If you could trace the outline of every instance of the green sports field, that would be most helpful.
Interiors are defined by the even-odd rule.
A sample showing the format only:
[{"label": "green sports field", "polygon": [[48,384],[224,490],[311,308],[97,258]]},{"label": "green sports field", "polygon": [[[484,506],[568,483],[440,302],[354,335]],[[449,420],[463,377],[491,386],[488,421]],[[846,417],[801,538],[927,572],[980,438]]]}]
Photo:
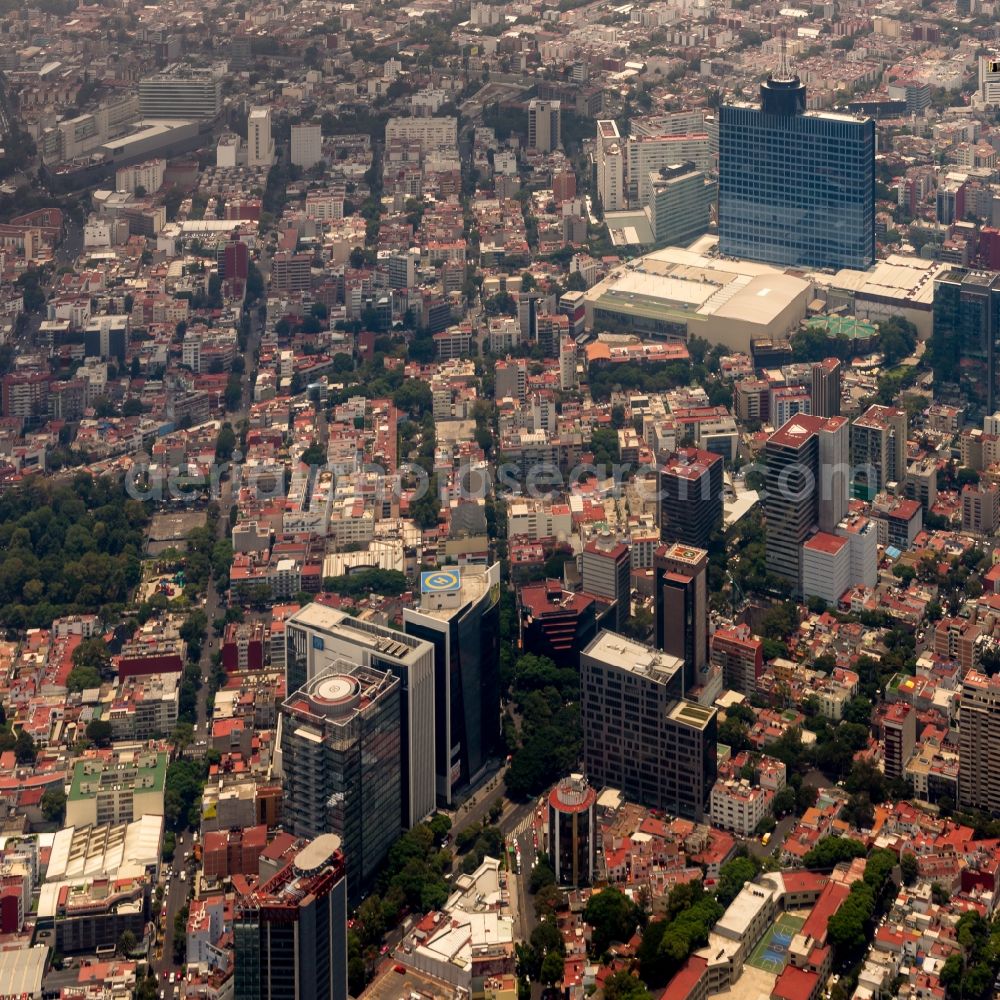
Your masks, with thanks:
[{"label": "green sports field", "polygon": [[787,961],[787,950],[794,935],[800,930],[804,923],[804,919],[784,912],[774,922],[764,935],[751,954],[747,964],[774,975],[781,974]]}]

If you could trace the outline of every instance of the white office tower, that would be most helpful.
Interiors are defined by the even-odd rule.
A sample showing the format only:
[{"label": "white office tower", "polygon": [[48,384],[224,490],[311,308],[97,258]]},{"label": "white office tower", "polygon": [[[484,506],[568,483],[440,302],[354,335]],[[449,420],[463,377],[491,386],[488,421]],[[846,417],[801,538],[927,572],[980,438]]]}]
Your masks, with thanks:
[{"label": "white office tower", "polygon": [[560,147],[561,139],[561,103],[557,100],[545,100],[534,98],[529,101],[528,112],[528,148],[541,152],[550,152]]},{"label": "white office tower", "polygon": [[595,160],[598,191],[604,211],[618,211],[625,208],[625,155],[623,145],[616,122],[612,120],[598,120],[597,125]]},{"label": "white office tower", "polygon": [[274,147],[271,129],[271,111],[269,106],[254,106],[250,111],[248,118],[248,165],[252,167],[270,167],[274,160]]},{"label": "white office tower", "polygon": [[292,164],[307,169],[312,167],[322,159],[322,139],[321,126],[317,124],[292,125],[290,135],[290,155]]},{"label": "white office tower", "polygon": [[1000,52],[993,52],[979,57],[979,99],[982,104],[995,106],[1000,104]]}]

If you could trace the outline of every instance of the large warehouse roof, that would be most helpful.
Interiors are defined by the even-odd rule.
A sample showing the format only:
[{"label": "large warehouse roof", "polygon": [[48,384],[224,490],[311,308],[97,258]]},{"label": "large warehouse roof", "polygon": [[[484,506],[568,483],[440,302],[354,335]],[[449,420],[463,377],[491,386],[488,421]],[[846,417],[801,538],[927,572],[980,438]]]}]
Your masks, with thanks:
[{"label": "large warehouse roof", "polygon": [[620,266],[585,294],[589,320],[595,309],[619,314],[626,323],[629,316],[690,326],[690,333],[707,333],[711,339],[729,340],[741,328],[745,337],[766,332],[782,333],[805,315],[805,306],[812,294],[812,283],[800,275],[763,264],[726,258],[717,258],[679,247],[666,247]]}]

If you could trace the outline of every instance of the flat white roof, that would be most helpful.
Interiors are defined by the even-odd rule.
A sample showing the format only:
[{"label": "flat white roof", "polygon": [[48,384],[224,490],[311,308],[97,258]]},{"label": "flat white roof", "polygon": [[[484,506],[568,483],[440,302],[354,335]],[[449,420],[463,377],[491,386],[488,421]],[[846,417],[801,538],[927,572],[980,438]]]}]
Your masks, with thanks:
[{"label": "flat white roof", "polygon": [[873,267],[865,271],[842,269],[833,276],[816,276],[818,281],[828,283],[830,287],[862,294],[874,295],[929,306],[933,303],[934,279],[953,265],[902,255],[895,254],[877,262]]},{"label": "flat white roof", "polygon": [[662,303],[663,308],[765,326],[778,318],[794,300],[811,292],[811,281],[772,266],[744,260],[709,257],[697,251],[676,247],[667,247],[643,256],[618,268],[586,293],[586,299],[595,305],[606,294],[608,307],[627,306],[631,298],[637,306]]},{"label": "flat white roof", "polygon": [[48,950],[45,945],[39,944],[33,947],[0,951],[0,982],[7,996],[33,997],[41,995],[43,977]]}]

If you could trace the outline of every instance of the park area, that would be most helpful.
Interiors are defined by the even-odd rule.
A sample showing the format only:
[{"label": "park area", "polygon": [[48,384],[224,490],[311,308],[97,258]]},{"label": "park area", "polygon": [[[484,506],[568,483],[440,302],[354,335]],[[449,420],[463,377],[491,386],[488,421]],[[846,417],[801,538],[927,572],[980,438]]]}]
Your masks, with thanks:
[{"label": "park area", "polygon": [[783,912],[774,922],[754,949],[748,961],[749,965],[776,976],[782,972],[787,961],[787,952],[793,937],[801,928],[805,922],[804,918]]}]

